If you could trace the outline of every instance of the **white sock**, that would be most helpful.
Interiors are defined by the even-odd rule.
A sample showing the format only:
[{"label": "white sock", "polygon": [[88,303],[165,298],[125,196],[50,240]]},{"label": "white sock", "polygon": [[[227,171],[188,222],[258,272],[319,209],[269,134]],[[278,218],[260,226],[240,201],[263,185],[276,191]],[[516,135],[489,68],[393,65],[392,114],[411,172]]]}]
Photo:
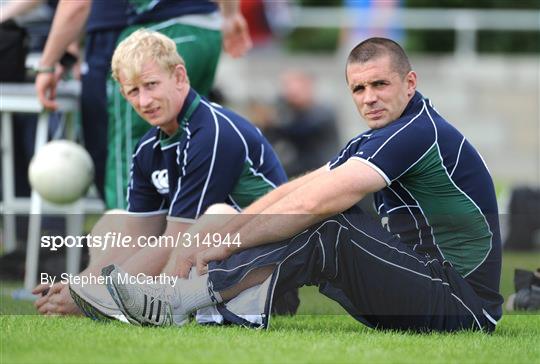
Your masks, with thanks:
[{"label": "white sock", "polygon": [[175,292],[175,296],[180,298],[179,302],[174,302],[174,306],[181,305],[183,310],[187,312],[193,312],[199,309],[222,302],[221,296],[210,287],[207,274],[200,276],[193,276],[189,279],[179,279],[174,287]]}]

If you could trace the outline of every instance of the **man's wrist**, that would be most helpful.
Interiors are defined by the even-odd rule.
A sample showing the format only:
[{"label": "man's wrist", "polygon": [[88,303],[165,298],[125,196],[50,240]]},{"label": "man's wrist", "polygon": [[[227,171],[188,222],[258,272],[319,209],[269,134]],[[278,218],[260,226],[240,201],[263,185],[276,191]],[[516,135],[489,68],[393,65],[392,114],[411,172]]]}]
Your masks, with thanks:
[{"label": "man's wrist", "polygon": [[228,254],[230,256],[236,253],[237,253],[242,250],[242,247],[239,245],[234,245],[232,244],[228,246],[224,246],[224,247]]},{"label": "man's wrist", "polygon": [[34,69],[35,72],[38,73],[55,73],[55,67],[53,66],[36,66]]}]

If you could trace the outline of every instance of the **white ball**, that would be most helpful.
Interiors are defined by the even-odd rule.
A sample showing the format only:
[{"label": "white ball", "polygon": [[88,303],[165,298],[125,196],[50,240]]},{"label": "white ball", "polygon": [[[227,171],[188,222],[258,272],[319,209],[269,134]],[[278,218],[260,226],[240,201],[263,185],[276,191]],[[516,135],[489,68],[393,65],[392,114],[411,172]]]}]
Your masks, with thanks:
[{"label": "white ball", "polygon": [[48,143],[38,150],[33,157],[30,163],[28,172],[30,184],[39,194],[44,199],[50,202],[58,204],[66,204],[74,202],[85,195],[93,180],[94,174],[94,167],[90,156],[84,148],[74,142],[66,140],[56,140]]}]

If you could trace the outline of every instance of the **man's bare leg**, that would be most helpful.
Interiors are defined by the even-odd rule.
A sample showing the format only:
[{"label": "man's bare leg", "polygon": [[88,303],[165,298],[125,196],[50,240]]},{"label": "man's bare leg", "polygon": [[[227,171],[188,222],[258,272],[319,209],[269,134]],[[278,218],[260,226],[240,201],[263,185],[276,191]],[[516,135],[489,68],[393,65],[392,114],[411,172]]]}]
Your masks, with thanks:
[{"label": "man's bare leg", "polygon": [[[45,284],[39,284],[31,293],[42,296],[36,300],[34,304],[39,313],[46,314],[80,314],[80,311],[71,298],[67,285],[61,283],[57,283],[51,287]],[[136,253],[140,249],[136,246],[124,247],[114,247],[108,246],[105,250],[98,247],[93,247],[89,248],[90,258],[89,266],[78,275],[100,275],[102,266],[113,263],[121,264]],[[92,230],[91,235],[96,236],[105,237],[107,233],[120,233],[127,234],[129,221],[125,211],[121,210],[112,210],[105,213],[95,225]]]},{"label": "man's bare leg", "polygon": [[[101,269],[110,264],[121,265],[125,271],[131,274],[144,273],[148,275],[156,275],[163,271],[173,273],[175,259],[171,259],[171,252],[174,248],[168,247],[142,248],[135,244],[125,247],[110,247],[103,249],[98,247],[90,248],[90,262],[88,267],[78,275],[101,275]],[[41,294],[47,290],[47,294],[36,301],[35,305],[39,312],[45,314],[80,314],[79,310],[73,301],[66,285],[58,283],[51,287],[47,285],[39,285],[33,290],[33,294]],[[202,230],[217,229],[228,221],[227,215],[233,216],[238,212],[226,204],[211,205],[205,213],[186,233],[193,235]],[[129,217],[124,210],[110,210],[96,224],[92,230],[91,235],[104,237],[108,233],[121,233],[128,236],[130,229]],[[156,236],[160,235],[164,228],[157,217],[156,221],[145,222],[145,230]],[[166,270],[162,268],[167,264]]]},{"label": "man's bare leg", "polygon": [[[216,204],[209,207],[201,218],[186,231],[187,236],[194,237],[201,231],[217,231],[239,212],[227,204]],[[201,251],[195,246],[189,246],[184,246],[176,247],[175,250],[170,256],[163,270],[164,273],[171,275],[176,275],[177,253],[181,252],[187,254],[194,254],[198,251]]]},{"label": "man's bare leg", "polygon": [[[247,289],[262,283],[272,274],[275,265],[270,265],[253,270],[236,285],[226,290],[213,294],[208,291],[208,274],[191,276],[190,279],[183,279],[170,286],[164,284],[162,293],[158,293],[151,287],[147,289],[144,285],[122,282],[119,278],[128,272],[128,264],[134,260],[130,259],[124,267],[114,266],[107,267],[108,273],[113,278],[113,284],[109,288],[114,289],[116,298],[123,302],[124,313],[132,319],[142,324],[148,324],[157,325],[166,324],[167,310],[165,305],[146,306],[154,299],[163,300],[162,294],[166,297],[174,297],[170,303],[172,305],[176,324],[182,324],[186,318],[188,313],[224,300],[228,301]],[[205,213],[197,223],[189,228],[186,233],[193,235],[199,232],[219,231],[220,227],[229,221],[237,212],[228,205],[215,205]],[[178,268],[173,254],[164,268],[164,272],[171,272]],[[199,249],[181,249],[181,254],[196,253]],[[160,317],[165,322],[157,323],[152,317]],[[160,314],[156,315],[156,306],[158,311],[161,309]],[[149,312],[153,312],[151,316],[147,317]],[[141,255],[146,249],[137,254]],[[153,297],[149,302],[148,297]]]},{"label": "man's bare leg", "polygon": [[[174,269],[176,260],[173,251],[183,250],[188,251],[196,251],[195,246],[189,247],[186,241],[182,241],[178,247],[167,246],[166,244],[156,247],[146,247],[141,249],[130,255],[128,259],[123,262],[104,262],[100,261],[100,269],[109,264],[114,263],[121,266],[124,271],[131,274],[143,273],[149,275],[157,275],[162,272],[171,275],[175,275]],[[190,226],[183,222],[179,227],[173,229],[172,239],[175,239],[179,230],[183,235],[192,237],[191,245],[194,245],[195,235],[202,231],[208,231],[217,230],[226,223],[238,212],[227,204],[216,204],[209,207],[205,213],[196,222]],[[185,242],[186,246],[181,245]],[[167,231],[163,234],[167,235]],[[202,241],[202,237],[198,238]]]}]

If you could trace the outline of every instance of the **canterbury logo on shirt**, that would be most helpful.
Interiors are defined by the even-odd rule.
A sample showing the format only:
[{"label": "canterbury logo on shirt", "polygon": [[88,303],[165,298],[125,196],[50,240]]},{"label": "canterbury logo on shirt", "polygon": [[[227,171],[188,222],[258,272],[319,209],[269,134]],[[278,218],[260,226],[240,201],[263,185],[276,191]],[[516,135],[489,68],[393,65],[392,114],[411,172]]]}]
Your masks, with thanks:
[{"label": "canterbury logo on shirt", "polygon": [[169,188],[168,173],[167,169],[163,169],[161,170],[157,170],[153,172],[151,176],[152,180],[152,182],[160,194],[168,194],[169,192]]}]

